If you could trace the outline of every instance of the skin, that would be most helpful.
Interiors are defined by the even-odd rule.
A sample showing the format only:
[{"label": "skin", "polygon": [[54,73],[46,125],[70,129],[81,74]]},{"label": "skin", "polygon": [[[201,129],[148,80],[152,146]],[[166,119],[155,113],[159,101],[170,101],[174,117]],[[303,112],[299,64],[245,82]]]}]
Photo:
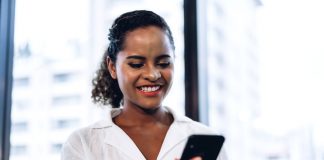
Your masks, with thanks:
[{"label": "skin", "polygon": [[[200,157],[194,157],[189,160],[202,160],[202,158]],[[179,159],[174,159],[177,160],[181,160]]]},{"label": "skin", "polygon": [[[124,102],[121,114],[114,118],[114,122],[131,138],[145,157],[147,160],[156,160],[169,127],[173,121],[172,116],[162,106],[162,102],[166,96],[172,84],[174,68],[174,53],[169,40],[164,31],[157,27],[153,26],[146,27],[138,28],[126,34],[124,45],[124,48],[118,53],[116,63],[113,63],[109,58],[107,59],[108,69],[112,77],[118,81],[121,90],[124,96],[123,102]],[[156,91],[143,91],[144,87],[152,89],[157,88],[159,89]]]}]

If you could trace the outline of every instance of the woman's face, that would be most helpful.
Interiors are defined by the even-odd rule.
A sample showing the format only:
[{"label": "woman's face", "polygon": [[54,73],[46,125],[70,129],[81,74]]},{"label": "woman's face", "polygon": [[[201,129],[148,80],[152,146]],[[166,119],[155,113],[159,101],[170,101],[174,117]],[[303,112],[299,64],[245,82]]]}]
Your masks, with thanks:
[{"label": "woman's face", "polygon": [[119,86],[124,96],[124,106],[135,106],[144,109],[155,109],[161,106],[163,100],[166,96],[172,84],[174,68],[174,53],[169,40],[165,32],[159,28],[154,26],[149,26],[136,29],[126,34],[123,50],[118,53],[116,63],[114,64],[109,62],[108,67],[112,77],[118,80]]}]

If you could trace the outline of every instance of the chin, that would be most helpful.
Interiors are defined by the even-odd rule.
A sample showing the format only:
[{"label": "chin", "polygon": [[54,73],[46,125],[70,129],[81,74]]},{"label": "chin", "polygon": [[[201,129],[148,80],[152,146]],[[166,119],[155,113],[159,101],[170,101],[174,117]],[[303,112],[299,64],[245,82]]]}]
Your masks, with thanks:
[{"label": "chin", "polygon": [[160,102],[159,104],[145,105],[141,105],[140,104],[141,108],[150,109],[154,109],[152,110],[160,108],[162,106]]},{"label": "chin", "polygon": [[146,104],[138,105],[139,108],[146,112],[153,112],[159,109],[162,105],[161,103],[156,103],[158,104]]}]

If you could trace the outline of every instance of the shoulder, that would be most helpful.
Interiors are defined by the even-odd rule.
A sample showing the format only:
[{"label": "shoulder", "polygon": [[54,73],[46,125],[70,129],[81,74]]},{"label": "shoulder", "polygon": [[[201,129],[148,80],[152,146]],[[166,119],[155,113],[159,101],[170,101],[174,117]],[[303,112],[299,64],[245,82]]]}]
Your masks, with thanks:
[{"label": "shoulder", "polygon": [[90,155],[87,155],[88,150],[92,144],[92,143],[100,141],[100,139],[103,139],[103,131],[105,127],[107,127],[106,123],[104,121],[100,121],[91,125],[76,130],[70,134],[66,141],[63,145],[61,153],[62,160],[73,159],[85,159],[81,157],[86,157]]},{"label": "shoulder", "polygon": [[84,157],[85,153],[83,147],[84,134],[87,129],[85,128],[81,129],[79,129],[75,131],[69,136],[67,140],[63,145],[61,153],[61,158],[62,160],[75,159],[84,159],[81,157]]},{"label": "shoulder", "polygon": [[91,127],[83,127],[85,128],[81,128],[74,131],[70,134],[66,142],[67,143],[73,144],[77,144],[81,142],[82,139],[85,139],[91,135],[90,133],[92,129]]},{"label": "shoulder", "polygon": [[90,134],[91,136],[92,127],[90,126],[82,128],[81,128],[74,131],[69,135],[66,141],[63,145],[63,153],[64,151],[73,150],[74,152],[78,151],[79,152],[82,148],[82,146],[88,141]]},{"label": "shoulder", "polygon": [[100,134],[105,130],[103,129],[111,127],[111,125],[109,121],[103,120],[92,124],[86,127],[81,128],[76,130],[68,137],[67,142],[71,143],[72,144],[76,144],[82,142],[86,142],[95,137],[100,136]]}]

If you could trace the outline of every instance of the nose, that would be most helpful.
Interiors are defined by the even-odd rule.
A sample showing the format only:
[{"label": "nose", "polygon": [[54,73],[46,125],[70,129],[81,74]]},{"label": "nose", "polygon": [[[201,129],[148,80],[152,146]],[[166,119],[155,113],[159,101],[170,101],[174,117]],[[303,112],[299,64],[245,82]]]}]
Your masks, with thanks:
[{"label": "nose", "polygon": [[154,67],[148,67],[143,75],[144,79],[151,81],[155,81],[159,79],[160,77],[161,79],[161,75],[160,70]]}]

